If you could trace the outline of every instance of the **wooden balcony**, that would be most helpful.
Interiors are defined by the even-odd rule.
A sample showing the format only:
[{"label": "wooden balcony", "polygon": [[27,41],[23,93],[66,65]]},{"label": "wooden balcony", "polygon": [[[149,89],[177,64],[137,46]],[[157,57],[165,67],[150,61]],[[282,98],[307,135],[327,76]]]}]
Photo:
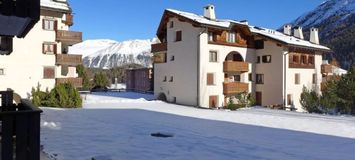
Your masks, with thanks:
[{"label": "wooden balcony", "polygon": [[65,31],[63,30],[57,30],[56,33],[56,41],[59,41],[69,45],[72,45],[82,42],[82,32]]},{"label": "wooden balcony", "polygon": [[248,83],[236,82],[226,82],[228,83],[223,83],[223,94],[226,95],[236,94],[244,92],[248,92],[249,86],[249,84]]},{"label": "wooden balcony", "polygon": [[80,64],[82,64],[82,55],[75,55],[63,54],[60,54],[56,55],[56,65],[63,65],[76,66]]},{"label": "wooden balcony", "polygon": [[332,71],[332,65],[328,64],[322,64],[321,67],[321,73],[324,74],[331,73]]},{"label": "wooden balcony", "polygon": [[68,14],[65,15],[65,20],[63,20],[63,23],[69,26],[72,26],[73,24],[73,15],[68,13]]},{"label": "wooden balcony", "polygon": [[247,62],[231,61],[225,61],[223,64],[223,71],[226,72],[248,72],[249,70],[249,66]]},{"label": "wooden balcony", "polygon": [[167,51],[167,43],[159,43],[155,44],[152,44],[151,47],[151,52],[154,53],[165,51]]},{"label": "wooden balcony", "polygon": [[73,86],[77,88],[82,87],[82,80],[83,82],[82,78],[56,78],[56,85],[67,83],[71,83]]}]

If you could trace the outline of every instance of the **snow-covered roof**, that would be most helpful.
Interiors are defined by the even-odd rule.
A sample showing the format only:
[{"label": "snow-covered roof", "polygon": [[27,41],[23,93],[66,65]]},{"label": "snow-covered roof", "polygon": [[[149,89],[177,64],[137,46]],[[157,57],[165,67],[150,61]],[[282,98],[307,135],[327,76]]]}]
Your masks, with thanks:
[{"label": "snow-covered roof", "polygon": [[56,9],[66,11],[70,11],[70,8],[68,4],[67,0],[41,0],[41,7],[43,7],[52,9]]},{"label": "snow-covered roof", "polygon": [[225,28],[227,29],[232,27],[233,25],[238,24],[248,26],[249,29],[252,33],[261,35],[262,36],[291,45],[302,47],[313,48],[323,50],[330,50],[329,48],[324,46],[312,43],[308,41],[284,34],[275,30],[264,28],[251,26],[239,21],[225,19],[221,19],[211,20],[203,16],[192,13],[180,11],[173,9],[165,9],[168,11],[186,18],[201,24]]}]

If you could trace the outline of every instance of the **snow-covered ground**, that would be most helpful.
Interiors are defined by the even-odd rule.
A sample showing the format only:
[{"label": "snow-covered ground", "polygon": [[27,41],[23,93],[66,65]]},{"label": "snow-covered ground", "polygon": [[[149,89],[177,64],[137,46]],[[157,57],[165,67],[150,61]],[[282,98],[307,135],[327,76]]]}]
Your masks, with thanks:
[{"label": "snow-covered ground", "polygon": [[[44,152],[54,159],[94,159],[98,160],[131,159],[323,159],[355,159],[355,117],[325,116],[255,108],[233,111],[199,109],[191,107],[181,106],[152,100],[152,95],[123,92],[109,92],[99,94],[87,95],[83,109],[63,109],[43,108],[41,127],[42,131],[41,142],[44,148]],[[172,138],[162,138],[152,137],[151,133],[157,132],[173,134]]]}]

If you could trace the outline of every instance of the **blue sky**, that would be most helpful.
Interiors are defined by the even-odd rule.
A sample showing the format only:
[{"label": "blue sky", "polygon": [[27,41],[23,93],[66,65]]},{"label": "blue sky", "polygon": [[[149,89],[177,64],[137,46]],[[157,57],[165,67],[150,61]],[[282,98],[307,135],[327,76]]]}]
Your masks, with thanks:
[{"label": "blue sky", "polygon": [[304,13],[315,8],[325,0],[198,0],[111,0],[70,0],[71,7],[73,8],[74,18],[74,25],[70,30],[77,31],[82,31],[85,40],[90,39],[111,39],[119,41],[133,39],[150,39],[154,37],[163,12],[165,8],[169,8],[196,13],[201,15],[203,11],[202,8],[207,4],[214,4],[216,8],[216,18],[240,20],[248,20],[251,25],[259,26],[276,29],[284,24],[293,20]]}]

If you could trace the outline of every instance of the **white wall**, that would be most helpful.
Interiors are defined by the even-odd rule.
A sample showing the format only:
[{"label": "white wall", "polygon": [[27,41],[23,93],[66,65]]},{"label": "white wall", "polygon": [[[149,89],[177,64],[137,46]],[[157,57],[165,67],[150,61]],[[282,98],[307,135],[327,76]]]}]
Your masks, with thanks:
[{"label": "white wall", "polygon": [[[159,96],[159,93],[164,93],[167,97],[168,101],[172,101],[174,96],[176,99],[176,103],[186,105],[196,105],[197,103],[197,47],[197,38],[199,33],[199,29],[192,26],[191,24],[177,20],[175,17],[169,20],[174,22],[174,27],[172,28],[167,27],[167,38],[168,44],[167,63],[154,64],[154,88],[155,96]],[[182,41],[175,42],[175,32],[181,30],[182,32]],[[163,82],[164,76],[167,76],[167,82]],[[171,76],[173,76],[174,80],[173,82],[169,82]],[[175,57],[175,61],[170,61],[171,56]]]},{"label": "white wall", "polygon": [[[47,31],[42,29],[42,20],[44,17],[54,19],[58,21],[58,29],[63,30],[67,30],[70,28],[64,24],[61,19],[63,17],[63,13],[48,11],[41,10],[41,15],[39,21],[28,34],[25,38],[21,39],[17,38],[14,38],[13,45],[13,51],[10,55],[6,56],[0,56],[0,68],[3,68],[5,72],[5,75],[0,75],[0,90],[5,90],[9,88],[13,89],[15,93],[17,93],[23,98],[29,98],[31,91],[32,87],[37,87],[38,84],[40,84],[42,90],[49,90],[53,88],[55,84],[55,79],[43,79],[43,67],[55,67],[55,77],[60,77],[61,73],[60,66],[55,66],[55,54],[42,54],[42,46],[43,42],[55,42],[55,31]],[[60,54],[61,52],[61,43],[57,43],[57,53]],[[69,68],[69,75],[75,75],[73,68]]]},{"label": "white wall", "polygon": [[[253,63],[255,60],[255,49],[246,48],[221,45],[208,44],[208,35],[206,31],[205,33],[201,35],[201,39],[200,43],[201,49],[200,61],[201,65],[200,76],[200,106],[202,107],[209,108],[209,96],[218,95],[218,104],[215,104],[220,107],[225,106],[224,102],[225,96],[223,93],[223,85],[224,79],[223,64],[228,54],[234,51],[239,53],[243,57],[244,61],[249,63],[249,72],[241,73],[241,82],[245,83],[249,83],[249,91],[247,92],[252,92],[252,83],[248,79],[248,74],[253,72]],[[218,62],[209,62],[209,51],[217,51],[218,58]],[[215,85],[207,85],[207,73],[214,73],[215,79]]]},{"label": "white wall", "polygon": [[[283,101],[282,94],[282,77],[283,73],[282,70],[283,64],[282,66],[283,56],[282,58],[283,47],[280,47],[276,45],[276,43],[269,41],[264,41],[264,49],[260,49],[256,50],[256,57],[260,55],[260,63],[254,65],[256,66],[255,70],[255,74],[264,74],[264,84],[256,84],[256,92],[262,92],[262,104],[263,106],[270,105],[274,105],[283,104],[282,99]],[[271,55],[271,63],[263,63],[262,60],[262,56],[264,55]],[[256,76],[254,76],[254,80],[256,80]]]}]

